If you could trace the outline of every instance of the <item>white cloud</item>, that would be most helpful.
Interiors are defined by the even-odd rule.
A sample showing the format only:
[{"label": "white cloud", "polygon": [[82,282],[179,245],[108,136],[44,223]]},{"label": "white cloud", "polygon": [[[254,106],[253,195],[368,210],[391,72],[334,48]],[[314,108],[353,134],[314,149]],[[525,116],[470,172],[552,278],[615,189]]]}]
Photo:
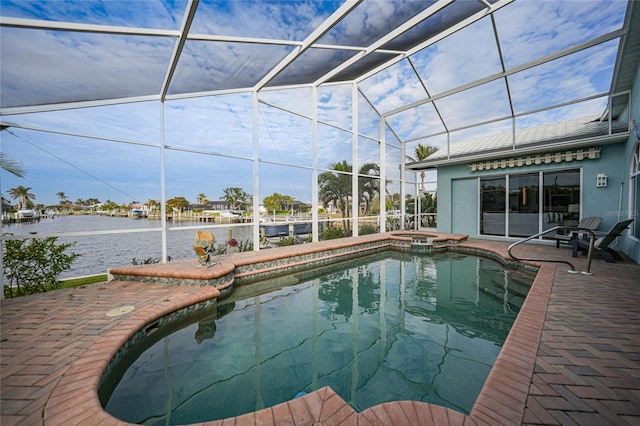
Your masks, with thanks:
[{"label": "white cloud", "polygon": [[1,98],[3,107],[47,103],[55,103],[159,94],[173,46],[170,39],[99,34],[65,33],[50,31],[2,28],[0,57],[3,65],[0,71],[2,93]]},{"label": "white cloud", "polygon": [[382,113],[387,112],[411,103],[420,99],[426,98],[426,93],[424,89],[410,65],[408,61],[403,60],[369,78],[361,83],[360,86],[363,91],[372,101]]},{"label": "white cloud", "polygon": [[163,1],[133,1],[125,0],[91,1],[58,0],[44,2],[37,0],[30,1],[24,0],[2,0],[2,12],[3,16],[59,21],[122,26],[134,26],[146,28],[161,28],[178,29],[187,4],[187,0]]},{"label": "white cloud", "polygon": [[600,1],[582,0],[584,1],[516,1],[496,12],[495,16],[501,45],[507,68],[513,67],[532,60],[577,44],[621,27],[627,2],[618,0]]},{"label": "white cloud", "polygon": [[523,112],[590,96],[608,91],[613,70],[613,65],[617,51],[617,40],[609,42],[539,66],[521,72],[508,77],[512,98],[516,112]]},{"label": "white cloud", "polygon": [[411,57],[430,94],[434,95],[495,73],[502,71],[494,35],[489,17],[487,17],[449,36],[435,44],[424,49]]}]

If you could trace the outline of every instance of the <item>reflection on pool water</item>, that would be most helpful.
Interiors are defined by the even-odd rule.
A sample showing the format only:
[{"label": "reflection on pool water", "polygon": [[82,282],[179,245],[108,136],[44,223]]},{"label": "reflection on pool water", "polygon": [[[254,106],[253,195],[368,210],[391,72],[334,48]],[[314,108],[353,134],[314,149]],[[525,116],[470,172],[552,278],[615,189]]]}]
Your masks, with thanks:
[{"label": "reflection on pool water", "polygon": [[[107,412],[125,421],[148,424],[185,424],[232,417],[278,404],[328,385],[358,411],[387,401],[410,400],[430,402],[468,413],[474,402],[499,352],[533,279],[533,273],[510,270],[490,259],[450,253],[418,256],[390,251],[324,270],[321,275],[307,273],[298,283],[238,300],[242,287],[214,308],[199,314],[177,331],[160,329],[137,344],[131,351],[133,360],[115,368],[99,390]],[[270,283],[246,286],[264,288]],[[108,385],[121,377],[116,386]]]}]

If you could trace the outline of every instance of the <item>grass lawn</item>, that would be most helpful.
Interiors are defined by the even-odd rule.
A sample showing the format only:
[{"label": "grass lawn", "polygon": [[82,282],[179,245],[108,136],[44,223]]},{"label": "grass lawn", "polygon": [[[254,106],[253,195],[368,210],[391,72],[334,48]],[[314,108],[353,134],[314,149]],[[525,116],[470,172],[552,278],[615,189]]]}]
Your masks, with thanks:
[{"label": "grass lawn", "polygon": [[[76,278],[65,279],[60,281],[63,283],[60,289],[78,287],[91,284],[103,282],[107,282],[107,274],[98,274],[100,275],[95,275]],[[9,287],[4,287],[4,293],[5,298],[18,297],[24,295],[21,291],[19,294],[16,287],[15,289],[15,293],[11,296]],[[49,290],[54,291],[59,289]]]}]

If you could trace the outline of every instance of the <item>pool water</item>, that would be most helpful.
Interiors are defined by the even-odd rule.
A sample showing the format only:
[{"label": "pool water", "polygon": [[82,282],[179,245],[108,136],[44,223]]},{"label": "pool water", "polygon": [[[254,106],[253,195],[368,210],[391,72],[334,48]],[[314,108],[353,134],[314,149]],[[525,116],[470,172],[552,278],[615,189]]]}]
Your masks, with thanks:
[{"label": "pool water", "polygon": [[[117,385],[103,386],[100,393],[108,412],[124,421],[147,424],[189,424],[231,417],[269,407],[328,385],[354,408],[360,411],[381,403],[400,400],[424,401],[452,408],[465,413],[469,412],[500,350],[533,279],[533,274],[506,269],[491,259],[450,253],[424,256],[387,252],[327,269],[320,275],[309,273],[298,283],[294,275],[287,280],[293,284],[239,300],[236,293],[213,309],[200,313],[186,324],[156,332],[142,341],[132,351],[132,359],[112,371]],[[269,282],[246,287],[269,288]]]}]

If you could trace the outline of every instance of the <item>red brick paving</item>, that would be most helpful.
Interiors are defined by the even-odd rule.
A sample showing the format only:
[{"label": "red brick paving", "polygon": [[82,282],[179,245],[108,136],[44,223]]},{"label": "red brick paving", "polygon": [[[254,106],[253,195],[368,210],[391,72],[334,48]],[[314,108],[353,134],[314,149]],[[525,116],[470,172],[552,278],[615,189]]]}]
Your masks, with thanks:
[{"label": "red brick paving", "polygon": [[[629,260],[611,265],[594,258],[591,276],[568,274],[565,265],[544,264],[475,405],[468,416],[439,406],[409,401],[382,404],[357,414],[329,387],[289,402],[232,419],[207,423],[211,425],[419,425],[541,425],[640,425],[640,267]],[[16,425],[98,424],[109,425],[125,424],[101,410],[96,393],[99,377],[110,359],[131,334],[158,317],[177,309],[215,296],[217,290],[210,287],[190,287],[124,282],[111,282],[2,301],[0,321],[0,422],[3,426]],[[569,249],[552,249],[548,246],[528,244],[515,249],[516,254],[526,257],[553,257],[574,261],[579,270],[585,266],[585,258],[571,259]],[[471,239],[462,245],[485,248],[505,256],[507,243]],[[135,311],[120,317],[106,317],[105,312],[122,305],[135,305]]]}]

